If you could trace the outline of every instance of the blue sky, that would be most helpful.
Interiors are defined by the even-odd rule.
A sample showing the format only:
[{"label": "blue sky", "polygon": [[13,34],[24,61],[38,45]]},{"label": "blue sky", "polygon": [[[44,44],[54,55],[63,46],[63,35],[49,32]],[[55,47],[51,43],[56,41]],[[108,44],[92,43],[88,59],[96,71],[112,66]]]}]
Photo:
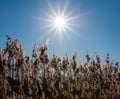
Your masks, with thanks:
[{"label": "blue sky", "polygon": [[[12,0],[0,0],[0,47],[5,48],[5,43],[6,39],[5,34],[9,35],[15,39],[17,38],[21,42],[22,46],[26,53],[26,54],[30,56],[32,51],[33,46],[35,42],[41,45],[43,45],[46,39],[49,38],[50,42],[49,47],[49,56],[50,58],[53,52],[57,55],[64,56],[65,56],[67,52],[67,55],[70,59],[75,50],[78,54],[78,60],[82,61],[83,63],[84,59],[84,54],[88,51],[91,57],[95,56],[94,52],[97,52],[100,56],[102,61],[103,61],[107,53],[109,53],[111,58],[111,60],[120,61],[120,7],[120,1],[118,0],[65,0]],[[43,18],[47,18],[47,15],[53,14],[52,13],[49,6],[50,3],[52,5],[55,10],[59,5],[61,10],[63,9],[66,3],[68,3],[66,14],[72,11],[72,12],[69,17],[77,16],[71,21],[74,25],[70,28],[74,31],[67,31],[66,36],[63,32],[61,40],[58,34],[55,35],[55,31],[50,32],[47,36],[46,34],[49,30],[49,28],[45,28],[49,23],[44,22]]]}]

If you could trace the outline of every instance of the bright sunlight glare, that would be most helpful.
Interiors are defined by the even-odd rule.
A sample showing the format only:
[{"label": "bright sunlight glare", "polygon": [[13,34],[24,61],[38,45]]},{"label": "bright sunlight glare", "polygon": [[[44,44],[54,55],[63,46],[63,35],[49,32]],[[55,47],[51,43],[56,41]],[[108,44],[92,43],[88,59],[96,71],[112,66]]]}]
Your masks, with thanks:
[{"label": "bright sunlight glare", "polygon": [[65,29],[66,25],[67,25],[66,20],[64,17],[60,16],[58,18],[57,16],[54,20],[54,27],[56,27],[59,31],[63,31],[61,30]]},{"label": "bright sunlight glare", "polygon": [[75,27],[74,22],[74,18],[75,20],[77,16],[75,16],[71,13],[73,13],[73,10],[68,11],[67,9],[68,3],[67,1],[64,6],[60,7],[59,2],[58,5],[51,5],[51,3],[48,3],[50,9],[49,12],[46,13],[47,17],[43,18],[43,20],[47,23],[46,27],[48,28],[48,32],[45,34],[48,35],[52,32],[54,35],[53,37],[56,35],[62,39],[63,35],[64,37],[68,37],[68,32],[70,32],[74,33],[74,25]]},{"label": "bright sunlight glare", "polygon": [[50,9],[50,13],[46,15],[48,15],[48,18],[44,19],[48,21],[46,22],[50,22],[48,23],[49,25],[47,26],[51,29],[47,32],[55,31],[53,32],[60,34],[61,36],[64,32],[64,35],[69,29],[71,31],[72,22],[71,22],[74,18],[75,17],[71,17],[71,10],[68,14],[66,11],[67,7],[67,5],[64,5],[66,6],[60,9],[59,4],[57,10],[55,9],[57,8],[53,8],[56,6],[53,7],[50,3],[49,5]]}]

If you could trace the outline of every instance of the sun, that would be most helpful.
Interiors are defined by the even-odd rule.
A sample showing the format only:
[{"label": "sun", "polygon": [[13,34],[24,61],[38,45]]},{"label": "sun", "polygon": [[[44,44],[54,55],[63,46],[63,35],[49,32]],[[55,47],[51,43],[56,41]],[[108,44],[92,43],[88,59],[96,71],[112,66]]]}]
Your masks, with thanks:
[{"label": "sun", "polygon": [[65,28],[66,22],[65,18],[60,16],[61,17],[56,17],[54,21],[54,25],[57,29],[58,28],[59,31],[63,30]]},{"label": "sun", "polygon": [[67,23],[68,25],[67,20],[68,19],[64,19],[66,18],[62,16],[58,16],[54,18],[56,19],[53,20],[53,24],[52,22],[54,28],[55,28],[60,32],[65,31],[66,27],[67,29]]},{"label": "sun", "polygon": [[59,2],[60,3],[52,3],[52,5],[49,1],[48,3],[48,9],[45,13],[44,11],[45,15],[43,18],[40,19],[44,22],[44,24],[43,28],[47,30],[44,31],[47,31],[43,34],[46,36],[51,36],[52,34],[52,38],[56,38],[56,37],[62,40],[63,40],[63,38],[69,39],[70,35],[70,34],[75,33],[76,29],[75,31],[76,24],[74,23],[77,21],[75,21],[77,17],[75,14],[73,9],[68,9],[68,3],[70,2],[64,3],[64,5]]},{"label": "sun", "polygon": [[62,34],[66,34],[67,31],[68,33],[69,29],[71,31],[72,22],[70,21],[74,18],[72,17],[71,16],[71,12],[67,13],[67,9],[66,11],[67,7],[67,5],[64,6],[66,7],[60,8],[59,5],[57,7],[59,8],[53,8],[56,6],[52,6],[50,3],[49,5],[50,11],[47,15],[47,18],[45,19],[47,22],[48,26],[46,27],[49,27],[49,31],[47,32],[51,32],[54,31],[54,33],[62,35]]},{"label": "sun", "polygon": [[71,18],[67,17],[68,16],[62,13],[57,14],[57,13],[54,12],[54,15],[49,17],[49,23],[50,25],[49,26],[51,31],[56,30],[55,32],[60,33],[60,34],[64,32],[65,32],[70,29],[70,19]]}]

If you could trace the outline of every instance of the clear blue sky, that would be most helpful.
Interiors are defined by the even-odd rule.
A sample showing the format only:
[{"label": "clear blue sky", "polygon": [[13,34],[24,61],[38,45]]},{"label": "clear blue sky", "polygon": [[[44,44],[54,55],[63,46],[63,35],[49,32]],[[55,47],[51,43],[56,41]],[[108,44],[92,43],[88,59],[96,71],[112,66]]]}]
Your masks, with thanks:
[{"label": "clear blue sky", "polygon": [[[120,61],[120,0],[0,0],[0,47],[5,48],[5,43],[6,39],[5,34],[9,35],[15,39],[19,39],[27,55],[31,55],[32,49],[35,42],[41,45],[45,42],[46,38],[50,38],[49,52],[49,56],[50,58],[53,52],[57,54],[57,55],[64,56],[67,54],[70,59],[75,49],[78,54],[78,60],[83,61],[84,61],[84,55],[87,50],[90,54],[90,56],[94,58],[94,52],[96,52],[101,56],[102,60],[102,62],[107,53],[109,53],[111,58],[112,59],[116,61]],[[49,2],[54,8],[56,8],[58,3],[61,9],[62,9],[66,3],[66,1],[67,1],[68,4],[66,13],[67,12],[68,13],[72,10],[71,17],[81,15],[72,21],[74,25],[75,26],[71,27],[74,31],[75,32],[67,31],[67,36],[62,35],[62,39],[59,38],[58,35],[54,35],[54,31],[53,31],[47,35],[45,35],[49,30],[49,28],[43,28],[47,25],[46,24],[42,19],[46,17],[47,18],[46,14],[51,14],[50,7],[48,6]]]}]

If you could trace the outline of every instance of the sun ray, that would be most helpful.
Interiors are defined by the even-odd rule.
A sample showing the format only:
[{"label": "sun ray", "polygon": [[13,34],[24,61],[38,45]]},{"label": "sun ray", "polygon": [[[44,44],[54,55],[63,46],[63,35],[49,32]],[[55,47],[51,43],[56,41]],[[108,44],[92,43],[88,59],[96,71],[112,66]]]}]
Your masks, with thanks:
[{"label": "sun ray", "polygon": [[53,15],[53,16],[57,16],[55,11],[50,3],[48,3],[48,5]]},{"label": "sun ray", "polygon": [[66,2],[64,8],[62,12],[62,15],[63,17],[66,11],[68,6],[68,2]]}]

